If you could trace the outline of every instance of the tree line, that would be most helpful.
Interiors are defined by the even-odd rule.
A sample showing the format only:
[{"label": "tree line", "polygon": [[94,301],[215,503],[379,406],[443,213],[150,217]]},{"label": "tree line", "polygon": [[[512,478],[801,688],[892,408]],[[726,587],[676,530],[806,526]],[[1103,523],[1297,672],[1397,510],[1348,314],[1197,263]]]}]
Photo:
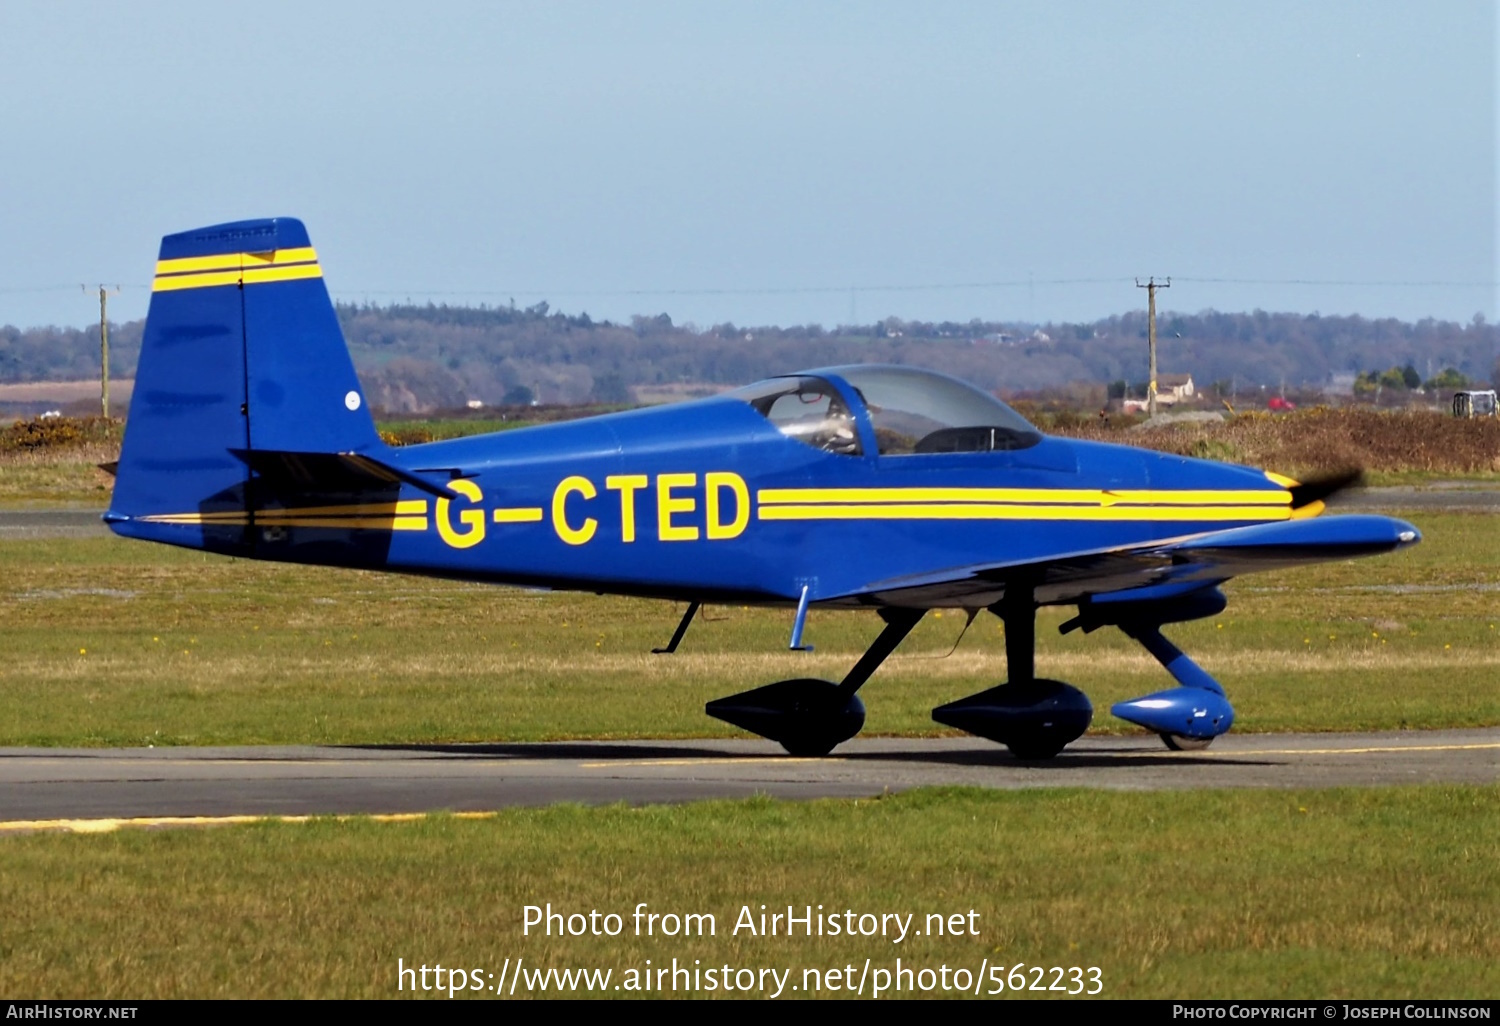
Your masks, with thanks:
[{"label": "tree line", "polygon": [[[1083,382],[1145,381],[1147,358],[1145,311],[1135,311],[1089,322],[927,322],[894,318],[837,328],[676,324],[666,313],[615,323],[555,311],[545,302],[527,307],[338,304],[338,317],[372,404],[399,413],[466,404],[629,402],[642,387],[694,384],[730,386],[801,368],[863,362],[914,364],[941,370],[1007,395]],[[1335,374],[1358,374],[1360,386],[1392,369],[1405,380],[1485,382],[1500,379],[1500,330],[1478,315],[1467,323],[1282,313],[1164,313],[1157,319],[1160,373],[1191,373],[1199,383],[1230,382],[1236,387],[1322,387]],[[98,325],[86,329],[0,327],[0,382],[82,379],[99,375]],[[139,354],[143,321],[110,324],[112,377],[131,377]]]}]

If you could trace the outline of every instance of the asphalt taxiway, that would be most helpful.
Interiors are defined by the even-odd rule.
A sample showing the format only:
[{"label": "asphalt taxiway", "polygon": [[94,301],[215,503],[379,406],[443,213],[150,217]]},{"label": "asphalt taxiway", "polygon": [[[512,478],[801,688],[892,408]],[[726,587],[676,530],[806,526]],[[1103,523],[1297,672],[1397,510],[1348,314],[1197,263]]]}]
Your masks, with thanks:
[{"label": "asphalt taxiway", "polygon": [[791,758],[766,741],[744,740],[516,743],[459,745],[96,749],[0,748],[0,830],[64,820],[472,811],[555,803],[656,803],[765,794],[796,799],[869,796],[927,785],[966,785],[996,788],[1081,787],[1123,790],[1177,790],[1218,787],[1305,789],[1334,786],[1500,782],[1500,728],[1445,731],[1329,734],[1225,735],[1203,752],[1169,752],[1153,737],[1085,737],[1048,762],[1019,762],[1001,747],[978,739],[855,739],[825,759]]}]

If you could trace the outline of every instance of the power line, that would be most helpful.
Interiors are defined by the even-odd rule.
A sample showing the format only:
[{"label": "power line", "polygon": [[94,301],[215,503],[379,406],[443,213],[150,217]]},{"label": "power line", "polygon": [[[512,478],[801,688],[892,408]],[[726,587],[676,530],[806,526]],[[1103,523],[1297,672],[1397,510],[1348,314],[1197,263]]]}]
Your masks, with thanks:
[{"label": "power line", "polygon": [[1076,278],[1072,279],[1024,280],[886,285],[695,288],[554,290],[530,289],[444,290],[425,290],[401,288],[369,288],[337,291],[342,295],[363,294],[441,296],[535,296],[565,298],[587,297],[614,298],[644,296],[752,296],[818,294],[844,294],[1018,288],[1036,285],[1118,284],[1128,279],[1120,278]]},{"label": "power line", "polygon": [[[13,286],[0,287],[0,294],[11,294],[38,293],[60,291],[73,291],[79,288],[78,282],[66,284],[27,286]],[[119,291],[123,289],[136,289],[147,290],[149,286],[137,283],[118,285],[113,286],[113,291]]]},{"label": "power line", "polygon": [[[607,289],[517,289],[505,288],[462,290],[374,287],[335,290],[338,296],[385,295],[476,297],[508,297],[512,296],[572,298],[585,297],[609,298],[686,296],[856,295],[860,293],[897,293],[1032,288],[1038,286],[1117,285],[1134,280],[1124,276],[1039,279],[1015,279],[937,283],[794,286]],[[1180,283],[1322,287],[1481,288],[1500,289],[1500,280],[1411,280],[1205,277],[1175,276]],[[77,283],[18,286],[0,286],[0,295],[29,294],[74,290]],[[125,283],[117,289],[149,291],[149,283]]]},{"label": "power line", "polygon": [[[1124,277],[1104,278],[1036,279],[979,282],[885,285],[770,287],[738,288],[694,288],[566,290],[519,289],[467,290],[428,290],[393,288],[371,288],[339,291],[340,295],[383,295],[481,297],[608,298],[681,296],[857,295],[863,293],[902,293],[1077,285],[1118,285],[1134,280]],[[1273,285],[1327,287],[1500,288],[1500,281],[1415,281],[1304,279],[1261,279],[1175,276],[1178,282],[1201,284]]]},{"label": "power line", "polygon": [[1271,279],[1177,276],[1178,282],[1260,285],[1287,285],[1329,287],[1395,287],[1492,288],[1500,287],[1500,281],[1372,280],[1342,279]]}]

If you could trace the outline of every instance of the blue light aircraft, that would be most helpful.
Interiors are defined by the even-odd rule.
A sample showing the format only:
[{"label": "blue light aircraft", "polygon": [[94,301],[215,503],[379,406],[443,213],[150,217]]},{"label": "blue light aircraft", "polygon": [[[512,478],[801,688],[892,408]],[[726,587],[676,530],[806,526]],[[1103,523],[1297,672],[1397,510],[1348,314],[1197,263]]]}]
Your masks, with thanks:
[{"label": "blue light aircraft", "polygon": [[378,437],[305,228],[292,218],[223,223],[163,239],[108,523],[119,535],[237,556],[666,599],[690,604],[665,651],[674,651],[704,601],[795,609],[790,646],[799,648],[809,608],[869,609],[884,621],[883,631],[842,680],[789,679],[708,703],[707,713],[778,742],[793,754],[824,754],[862,729],[861,687],[929,609],[989,610],[1004,620],[1008,682],[933,710],[935,720],[1007,745],[1018,758],[1050,758],[1087,729],[1093,708],[1081,690],[1034,673],[1035,615],[1041,605],[1077,605],[1062,631],[1117,626],[1160,661],[1179,686],[1114,705],[1113,714],[1157,733],[1173,748],[1201,747],[1230,728],[1234,713],[1219,683],[1161,635],[1162,625],[1215,615],[1226,605],[1220,585],[1237,574],[1393,551],[1420,538],[1408,523],[1382,516],[1316,516],[1347,478],[1303,484],[1256,469],[1045,436],[994,396],[952,378],[911,367],[849,366],[791,373],[704,400],[402,448],[390,448]]}]

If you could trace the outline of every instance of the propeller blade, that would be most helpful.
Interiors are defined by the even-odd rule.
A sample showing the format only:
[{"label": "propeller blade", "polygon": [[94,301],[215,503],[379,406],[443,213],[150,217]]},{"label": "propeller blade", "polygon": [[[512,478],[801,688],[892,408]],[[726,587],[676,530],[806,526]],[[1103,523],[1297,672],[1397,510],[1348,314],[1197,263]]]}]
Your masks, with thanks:
[{"label": "propeller blade", "polygon": [[1301,483],[1290,488],[1292,499],[1291,508],[1295,510],[1326,499],[1343,490],[1361,484],[1363,480],[1363,471],[1359,468],[1353,468],[1330,475]]}]

